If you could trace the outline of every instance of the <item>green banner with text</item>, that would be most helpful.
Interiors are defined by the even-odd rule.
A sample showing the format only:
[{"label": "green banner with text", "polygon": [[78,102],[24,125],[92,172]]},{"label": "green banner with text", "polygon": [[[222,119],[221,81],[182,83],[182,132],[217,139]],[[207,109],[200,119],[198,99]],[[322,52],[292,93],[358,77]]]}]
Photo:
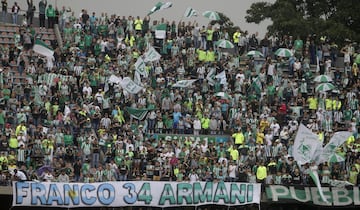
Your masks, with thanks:
[{"label": "green banner with text", "polygon": [[339,187],[322,187],[327,202],[323,201],[321,198],[317,187],[292,186],[274,185],[270,185],[266,187],[266,193],[267,199],[271,202],[279,202],[290,203],[297,202],[311,204],[321,206],[332,206],[336,207],[353,206],[360,206],[360,202],[359,187],[355,186]]}]

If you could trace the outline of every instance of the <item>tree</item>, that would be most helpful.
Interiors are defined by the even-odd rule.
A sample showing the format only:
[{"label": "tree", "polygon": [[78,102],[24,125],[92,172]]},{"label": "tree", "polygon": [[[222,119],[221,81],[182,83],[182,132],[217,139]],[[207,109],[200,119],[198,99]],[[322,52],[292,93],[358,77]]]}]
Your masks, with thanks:
[{"label": "tree", "polygon": [[358,40],[360,37],[360,13],[358,12],[360,9],[360,3],[356,0],[348,0],[344,1],[332,0],[276,0],[274,3],[262,2],[253,3],[247,11],[246,21],[250,23],[259,23],[266,19],[272,19],[273,24],[268,27],[268,32],[271,34],[286,35],[300,35],[301,37],[305,37],[310,34],[316,34],[320,36],[327,36],[327,38],[340,44],[347,38],[354,40]]}]

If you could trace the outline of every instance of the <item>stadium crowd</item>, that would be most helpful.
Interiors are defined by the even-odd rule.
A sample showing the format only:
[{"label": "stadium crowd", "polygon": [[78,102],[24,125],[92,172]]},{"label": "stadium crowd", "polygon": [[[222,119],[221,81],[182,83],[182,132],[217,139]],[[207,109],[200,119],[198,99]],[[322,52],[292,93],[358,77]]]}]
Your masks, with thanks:
[{"label": "stadium crowd", "polygon": [[[46,58],[32,52],[32,46],[37,37],[29,19],[20,27],[21,37],[17,45],[1,45],[0,99],[0,156],[1,184],[8,185],[11,180],[32,180],[58,182],[90,182],[136,180],[203,181],[226,181],[259,182],[269,184],[310,184],[309,173],[311,164],[298,166],[293,158],[293,145],[298,125],[302,123],[319,135],[319,141],[328,142],[333,133],[340,130],[350,130],[353,134],[336,152],[343,160],[321,164],[318,168],[322,184],[329,184],[329,179],[345,180],[353,184],[360,184],[360,169],[358,128],[360,116],[359,97],[359,72],[360,56],[352,41],[346,40],[342,47],[338,47],[330,38],[311,35],[303,39],[291,36],[261,38],[254,34],[238,30],[231,34],[220,26],[199,26],[196,22],[153,20],[148,16],[143,18],[91,13],[84,9],[78,16],[70,8],[54,9],[44,1],[39,5],[41,29],[58,24],[64,43],[62,49],[53,41],[54,58]],[[141,57],[149,46],[153,46],[162,54],[160,60],[146,63],[147,77],[142,76],[138,82],[145,89],[137,94],[132,94],[122,89],[121,85],[109,81],[110,76],[134,78],[136,59]],[[315,92],[314,77],[321,74],[330,76],[338,91]],[[208,142],[191,137],[199,135],[230,135],[229,140],[224,142]],[[149,109],[145,118],[141,120],[135,119],[125,108]],[[216,42],[221,39],[229,40],[236,46],[233,52],[218,48]],[[158,133],[186,135],[185,140],[180,141],[157,138]],[[155,38],[156,25],[167,23],[165,40]],[[294,55],[288,58],[275,56],[274,51],[279,48],[291,49]],[[176,81],[197,79],[189,88],[173,88]],[[245,55],[249,50],[260,50],[264,55],[264,59]],[[26,78],[17,84],[13,80],[13,68]],[[335,68],[339,54],[344,58],[343,68]],[[224,70],[226,77],[208,77],[209,71],[219,76]],[[225,94],[216,96],[220,92]]]}]

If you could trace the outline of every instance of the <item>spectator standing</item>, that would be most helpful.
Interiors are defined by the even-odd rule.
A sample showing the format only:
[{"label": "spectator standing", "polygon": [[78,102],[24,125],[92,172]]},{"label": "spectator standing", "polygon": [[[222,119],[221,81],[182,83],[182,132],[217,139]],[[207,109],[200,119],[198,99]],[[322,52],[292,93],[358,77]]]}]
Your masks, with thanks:
[{"label": "spectator standing", "polygon": [[7,0],[3,0],[1,1],[2,9],[2,22],[5,22],[6,24],[7,20],[7,16],[8,4]]},{"label": "spectator standing", "polygon": [[46,10],[46,16],[48,19],[48,28],[52,28],[54,27],[56,12],[55,14],[55,9],[53,8],[51,4],[49,4],[49,6]]},{"label": "spectator standing", "polygon": [[62,170],[60,174],[59,176],[58,174],[57,181],[63,183],[67,183],[71,180],[69,180],[69,176],[67,175],[65,170]]},{"label": "spectator standing", "polygon": [[46,14],[47,0],[41,0],[39,3],[39,25],[40,29],[45,28],[45,20]]},{"label": "spectator standing", "polygon": [[20,12],[20,8],[17,3],[18,2],[14,2],[14,4],[12,8],[12,14],[13,24],[16,24],[17,26],[18,22],[18,13]]},{"label": "spectator standing", "polygon": [[31,25],[33,24],[33,21],[34,13],[36,9],[35,4],[34,6],[33,0],[27,0],[27,3],[28,7],[26,15],[27,21],[28,24]]}]

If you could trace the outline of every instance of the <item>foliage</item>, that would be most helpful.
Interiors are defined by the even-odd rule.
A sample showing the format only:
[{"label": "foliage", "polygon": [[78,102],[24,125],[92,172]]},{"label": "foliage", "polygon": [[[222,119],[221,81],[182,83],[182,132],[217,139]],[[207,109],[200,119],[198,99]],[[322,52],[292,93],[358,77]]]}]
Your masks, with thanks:
[{"label": "foliage", "polygon": [[269,34],[289,35],[305,37],[310,34],[316,34],[319,36],[327,36],[330,40],[341,44],[346,38],[353,40],[358,40],[360,37],[360,12],[360,3],[356,0],[348,0],[344,1],[334,0],[276,0],[274,3],[262,2],[253,3],[247,11],[246,21],[250,23],[259,23],[266,19],[272,19],[273,24],[268,27]]}]

